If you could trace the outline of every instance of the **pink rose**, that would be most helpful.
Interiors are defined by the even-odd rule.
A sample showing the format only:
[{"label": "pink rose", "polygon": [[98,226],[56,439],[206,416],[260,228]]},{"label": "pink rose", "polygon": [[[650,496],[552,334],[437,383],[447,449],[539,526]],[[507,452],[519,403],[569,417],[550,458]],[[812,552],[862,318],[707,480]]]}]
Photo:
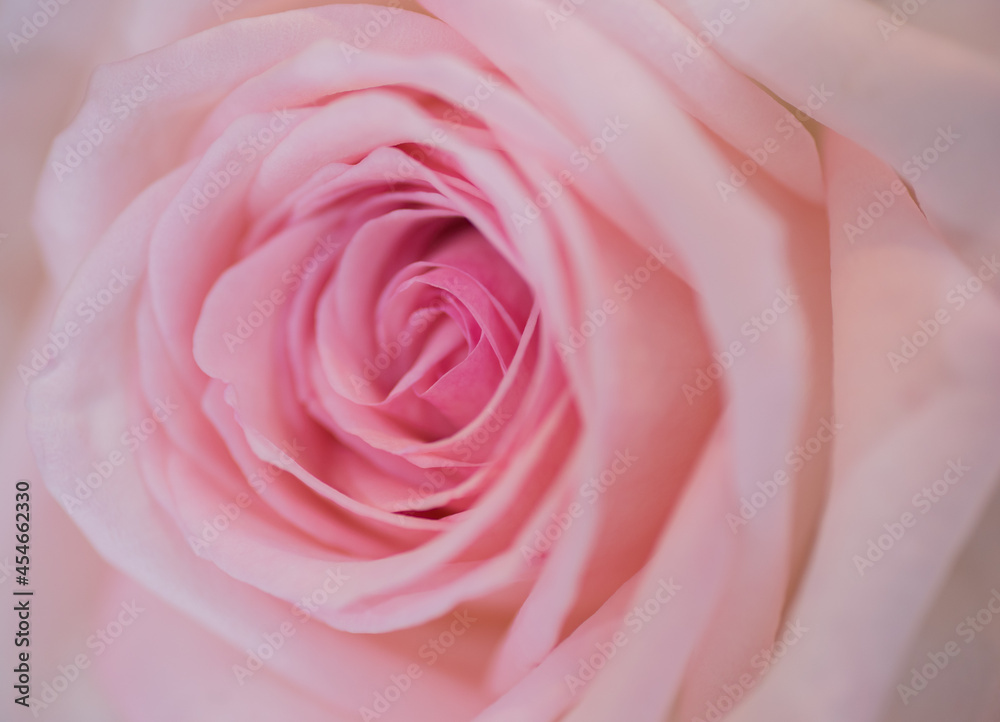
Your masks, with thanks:
[{"label": "pink rose", "polygon": [[[996,57],[931,32],[965,37],[968,25],[869,3],[638,2],[511,0],[504,4],[425,0],[432,17],[389,5],[335,5],[259,16],[285,7],[226,2],[217,27],[97,70],[77,118],[53,143],[38,192],[35,223],[59,304],[20,357],[17,379],[28,386],[28,429],[42,479],[98,552],[120,571],[87,654],[125,719],[564,720],[893,720],[940,714],[975,721],[998,709],[987,692],[967,693],[958,680],[995,669],[994,580],[978,566],[994,542],[983,519],[1000,465],[993,387],[1000,346],[994,193],[1000,89]],[[211,25],[185,5],[173,29]],[[147,21],[138,37],[182,35]],[[36,713],[58,704],[32,695]]]}]

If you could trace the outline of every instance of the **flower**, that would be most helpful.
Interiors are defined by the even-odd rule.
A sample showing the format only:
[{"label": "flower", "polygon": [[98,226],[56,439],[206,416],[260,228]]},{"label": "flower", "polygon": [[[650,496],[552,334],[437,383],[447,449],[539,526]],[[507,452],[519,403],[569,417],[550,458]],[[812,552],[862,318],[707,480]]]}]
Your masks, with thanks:
[{"label": "flower", "polygon": [[[293,709],[304,719],[717,719],[879,719],[923,619],[991,492],[997,469],[991,367],[997,339],[995,213],[983,182],[996,158],[997,71],[991,58],[922,35],[890,13],[860,2],[821,14],[811,6],[704,3],[511,2],[502,6],[427,0],[432,17],[389,6],[330,6],[241,19],[96,71],[83,110],[52,146],[35,213],[47,266],[62,295],[48,331],[17,370],[28,389],[30,434],[44,481],[103,557],[224,642],[204,641],[155,601],[156,613],[204,652],[195,689],[232,689],[233,708]],[[150,680],[121,689],[131,667],[107,662],[106,673],[128,715],[142,717]],[[833,41],[846,38],[886,62],[860,74]],[[127,643],[133,659],[158,641],[138,627]],[[897,696],[905,709],[923,689],[915,676]],[[197,714],[187,699],[172,699],[167,718]]]}]

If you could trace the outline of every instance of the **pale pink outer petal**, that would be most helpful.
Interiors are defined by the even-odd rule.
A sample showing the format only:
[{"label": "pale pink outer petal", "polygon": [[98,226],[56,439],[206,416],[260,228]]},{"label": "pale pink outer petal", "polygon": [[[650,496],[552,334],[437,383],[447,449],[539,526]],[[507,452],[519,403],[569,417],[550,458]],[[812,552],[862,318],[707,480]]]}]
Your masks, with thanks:
[{"label": "pale pink outer petal", "polygon": [[[994,251],[1000,230],[1000,211],[996,202],[997,169],[1000,163],[1000,62],[995,58],[907,23],[886,38],[878,23],[890,20],[890,13],[864,0],[777,0],[751,3],[715,42],[715,48],[736,66],[792,104],[801,104],[818,91],[829,97],[814,114],[819,122],[873,152],[911,183],[923,210],[968,265],[976,264],[980,255]],[[660,0],[687,16],[691,28],[717,17],[729,0]],[[912,159],[927,151],[932,162],[922,168]],[[994,24],[990,31],[994,38],[1000,27]]]},{"label": "pale pink outer petal", "polygon": [[[1000,360],[1000,307],[994,294],[983,291],[960,310],[947,300],[948,291],[977,270],[962,266],[907,196],[899,197],[878,224],[852,244],[839,233],[840,226],[872,193],[895,180],[889,168],[855,145],[831,133],[823,136],[831,225],[835,368],[834,380],[836,420],[843,425],[834,451],[832,492],[802,589],[788,615],[808,630],[732,717],[733,722],[748,722],[780,716],[836,721],[876,722],[889,704],[907,649],[995,489],[1000,465],[997,364]],[[901,353],[903,336],[912,337],[940,308],[950,313],[948,320],[909,363],[892,365],[888,352]],[[913,497],[949,470],[949,462],[970,467],[938,502],[924,512]],[[871,568],[858,565],[870,541],[887,533],[908,512],[916,520]]]},{"label": "pale pink outer petal", "polygon": [[[896,682],[896,691],[883,722],[936,722],[945,718],[957,722],[979,722],[1000,718],[1000,625],[996,624],[1000,600],[1000,581],[996,561],[1000,552],[1000,495],[994,493],[973,536],[969,540],[927,617],[919,635],[913,641]],[[920,685],[917,675],[923,676],[923,667],[936,661],[942,669],[937,673],[928,669],[932,678],[915,697],[897,685]],[[988,625],[977,629],[969,625],[967,617],[982,614]],[[943,650],[947,659],[947,665],[941,665]],[[950,642],[956,645],[945,651]]]},{"label": "pale pink outer petal", "polygon": [[611,40],[635,54],[658,72],[679,106],[740,153],[758,152],[767,146],[764,163],[758,163],[760,171],[773,177],[794,193],[814,203],[821,203],[823,195],[821,173],[811,137],[795,116],[779,104],[768,102],[766,91],[730,65],[710,48],[703,49],[695,34],[700,28],[691,30],[655,0],[608,0],[580,3],[567,18],[560,0],[547,0],[548,16],[553,32],[560,32],[563,24],[587,21]]},{"label": "pale pink outer petal", "polygon": [[[776,635],[784,631],[756,621],[776,614],[767,595],[759,593],[763,585],[782,585],[781,574],[790,574],[780,604],[784,605],[793,596],[808,558],[827,494],[831,445],[828,438],[818,453],[810,453],[808,460],[796,455],[800,468],[786,456],[769,476],[756,481],[757,492],[732,498],[726,506],[726,533],[736,536],[735,558],[723,592],[719,596],[711,623],[691,656],[682,692],[674,712],[681,719],[704,718],[706,708],[746,673],[756,680],[762,670],[752,667],[753,656],[772,645]],[[758,177],[750,183],[765,186],[761,189],[789,221],[794,240],[788,251],[801,297],[800,304],[808,319],[810,355],[810,391],[797,445],[817,443],[814,437],[832,418],[832,332],[829,279],[828,221],[823,209],[805,204],[793,197],[769,191]],[[752,508],[753,516],[745,520],[746,509],[761,498],[769,507],[779,495],[789,503],[772,516]],[[778,562],[768,554],[775,554],[775,539],[786,534],[790,548]]]},{"label": "pale pink outer petal", "polygon": [[355,722],[359,718],[353,710],[338,710],[294,681],[276,674],[268,664],[237,683],[233,668],[247,665],[247,652],[229,644],[143,587],[128,579],[120,578],[117,582],[106,585],[102,592],[102,608],[95,618],[115,620],[124,612],[123,619],[132,620],[110,647],[94,660],[97,679],[106,687],[123,718],[135,722],[245,722],[272,722],[283,718],[303,722]]}]

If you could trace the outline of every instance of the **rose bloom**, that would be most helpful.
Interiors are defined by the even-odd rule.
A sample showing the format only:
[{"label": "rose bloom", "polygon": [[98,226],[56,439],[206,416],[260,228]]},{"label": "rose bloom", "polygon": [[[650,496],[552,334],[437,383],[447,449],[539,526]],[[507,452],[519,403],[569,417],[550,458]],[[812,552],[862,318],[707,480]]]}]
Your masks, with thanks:
[{"label": "rose bloom", "polygon": [[[4,119],[9,179],[39,178],[29,233],[30,189],[4,201],[16,264],[4,268],[8,387],[5,397],[6,499],[31,482],[33,607],[30,685],[13,673],[18,719],[225,720],[476,720],[480,722],[990,720],[1000,713],[1000,579],[995,571],[1000,453],[997,164],[1000,160],[1000,10],[988,0],[941,3],[846,0],[526,0],[300,7],[291,2],[98,3],[93,6],[18,2],[3,16],[13,35],[1,78],[19,112]],[[17,323],[14,304],[24,305],[40,254],[46,280],[31,321]]]}]

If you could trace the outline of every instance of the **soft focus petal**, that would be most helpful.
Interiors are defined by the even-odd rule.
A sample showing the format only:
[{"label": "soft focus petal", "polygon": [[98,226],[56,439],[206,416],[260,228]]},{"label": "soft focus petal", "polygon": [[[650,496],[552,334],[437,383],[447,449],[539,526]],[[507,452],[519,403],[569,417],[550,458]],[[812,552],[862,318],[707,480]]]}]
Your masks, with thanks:
[{"label": "soft focus petal", "polygon": [[[994,398],[1000,340],[1000,306],[992,293],[982,292],[958,307],[948,294],[977,270],[961,265],[904,194],[876,225],[852,245],[839,231],[843,220],[876,189],[892,184],[892,171],[857,146],[830,133],[824,143],[830,203],[835,365],[835,409],[842,428],[834,454],[831,495],[809,571],[789,616],[809,630],[733,717],[738,722],[782,714],[809,715],[812,720],[879,720],[918,628],[995,490],[1000,457],[994,434],[1000,420]],[[913,355],[904,345],[919,332],[924,340]],[[934,481],[944,479],[945,496],[933,491]],[[938,324],[938,332],[928,335],[929,320]]]}]

